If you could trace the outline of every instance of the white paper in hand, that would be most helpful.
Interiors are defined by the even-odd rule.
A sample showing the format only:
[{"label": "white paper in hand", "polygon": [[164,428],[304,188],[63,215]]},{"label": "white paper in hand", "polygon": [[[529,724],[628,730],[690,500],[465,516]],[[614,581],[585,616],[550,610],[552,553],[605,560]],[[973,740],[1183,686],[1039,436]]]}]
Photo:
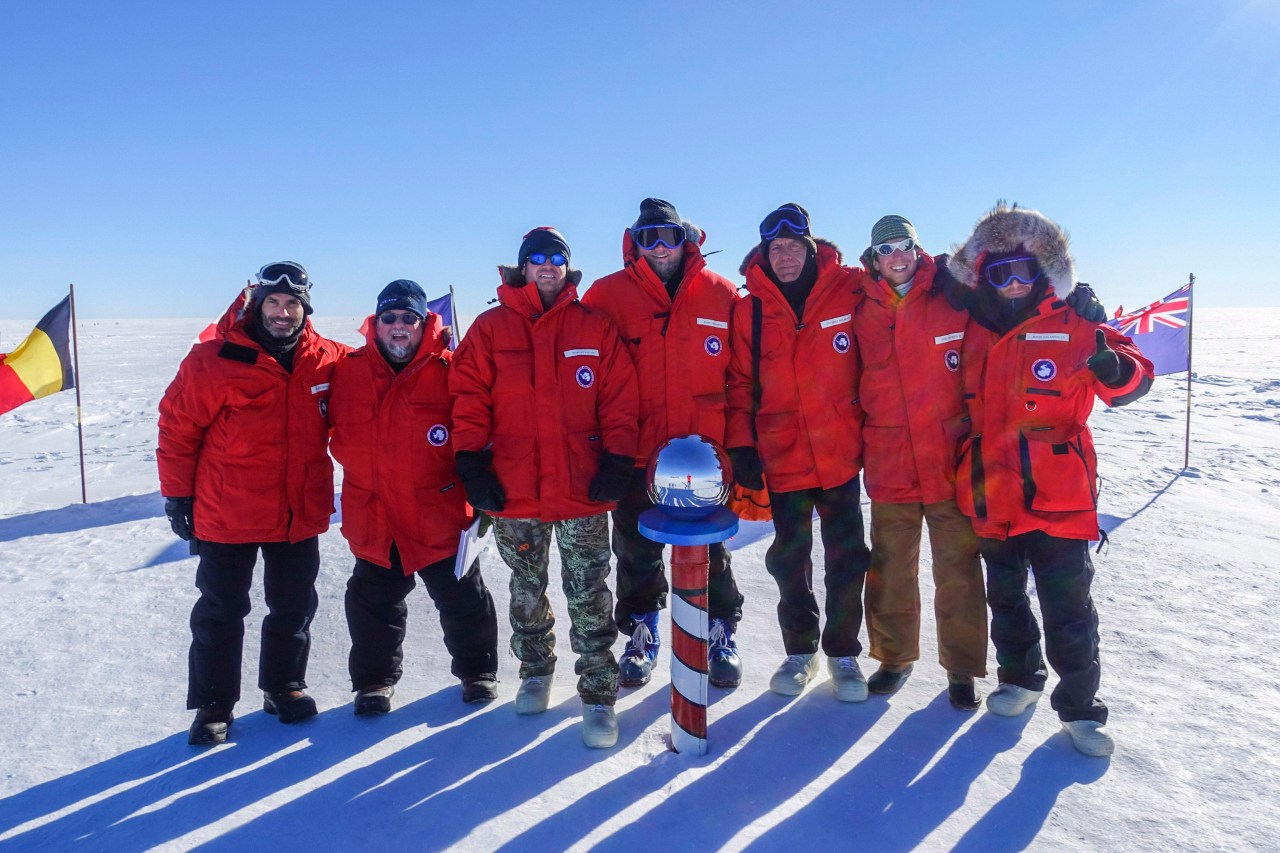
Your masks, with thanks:
[{"label": "white paper in hand", "polygon": [[488,549],[491,543],[487,534],[482,538],[479,531],[482,516],[478,514],[471,525],[460,533],[455,568],[455,579],[462,579],[472,562]]}]

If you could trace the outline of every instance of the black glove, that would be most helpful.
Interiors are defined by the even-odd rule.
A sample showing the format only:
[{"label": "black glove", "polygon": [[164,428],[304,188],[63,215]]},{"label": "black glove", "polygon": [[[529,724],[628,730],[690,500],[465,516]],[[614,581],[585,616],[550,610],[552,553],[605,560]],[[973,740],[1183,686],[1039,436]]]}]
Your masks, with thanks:
[{"label": "black glove", "polygon": [[[1122,386],[1132,374],[1132,366],[1127,360],[1122,360],[1114,350],[1110,349],[1106,342],[1106,335],[1102,329],[1098,329],[1095,334],[1096,352],[1090,356],[1087,362],[1088,369],[1105,385],[1113,388]],[[1130,367],[1130,371],[1125,371],[1126,364]]]},{"label": "black glove", "polygon": [[622,500],[628,493],[634,472],[634,458],[611,453],[606,451],[601,454],[599,469],[590,484],[588,494],[590,500],[600,502],[616,502]]},{"label": "black glove", "polygon": [[190,541],[195,537],[193,510],[193,497],[180,497],[178,498],[166,498],[164,510],[173,531],[181,540]]},{"label": "black glove", "polygon": [[492,469],[492,451],[486,450],[477,452],[471,451],[459,451],[455,453],[456,468],[462,480],[468,501],[475,509],[491,512],[503,511],[506,496],[498,479]]},{"label": "black glove", "polygon": [[1088,283],[1078,282],[1065,299],[1066,304],[1072,308],[1078,316],[1091,323],[1102,323],[1106,321],[1107,317],[1105,308],[1097,298],[1092,289]]},{"label": "black glove", "polygon": [[735,481],[742,487],[746,489],[758,490],[764,488],[762,465],[757,450],[753,447],[739,447],[729,448],[728,451]]}]

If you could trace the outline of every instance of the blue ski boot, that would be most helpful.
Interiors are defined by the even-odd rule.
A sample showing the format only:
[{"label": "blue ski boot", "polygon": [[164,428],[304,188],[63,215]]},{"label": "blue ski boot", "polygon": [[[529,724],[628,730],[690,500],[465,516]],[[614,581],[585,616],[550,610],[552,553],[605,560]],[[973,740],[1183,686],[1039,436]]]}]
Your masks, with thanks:
[{"label": "blue ski boot", "polygon": [[627,642],[619,663],[619,684],[624,687],[634,688],[648,684],[661,645],[658,620],[658,611],[651,611],[643,614],[631,614],[635,624],[631,638]]},{"label": "blue ski boot", "polygon": [[709,682],[714,686],[726,688],[735,688],[740,685],[742,677],[742,664],[738,654],[733,630],[724,619],[717,618],[711,620],[709,636]]}]

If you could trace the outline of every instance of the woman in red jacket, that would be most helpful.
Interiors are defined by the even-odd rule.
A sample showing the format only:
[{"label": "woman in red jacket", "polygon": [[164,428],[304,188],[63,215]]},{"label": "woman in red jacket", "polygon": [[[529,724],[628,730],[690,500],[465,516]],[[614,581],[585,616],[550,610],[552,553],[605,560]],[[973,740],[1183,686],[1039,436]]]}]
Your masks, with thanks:
[{"label": "woman in red jacket", "polygon": [[[869,558],[860,507],[861,411],[858,401],[859,360],[853,340],[853,314],[861,273],[843,267],[837,247],[813,239],[806,210],[789,203],[770,213],[760,225],[761,241],[742,264],[750,296],[735,304],[731,322],[731,359],[728,386],[729,418],[725,437],[737,482],[747,488],[762,489],[766,475],[776,535],[766,554],[766,568],[779,585],[778,616],[787,657],[770,681],[771,691],[797,696],[819,671],[819,644],[826,656],[838,700],[865,701],[868,689],[859,667],[862,591]],[[825,553],[826,624],[820,633],[818,607],[812,585],[812,513],[818,510]]]},{"label": "woman in red jacket", "polygon": [[638,397],[634,368],[614,325],[576,300],[576,285],[582,274],[569,268],[570,249],[555,229],[538,228],[526,235],[515,267],[500,267],[499,306],[479,315],[459,347],[449,381],[454,394],[454,442],[457,467],[472,506],[495,515],[494,530],[500,555],[511,569],[512,649],[521,662],[521,683],[515,702],[517,713],[539,713],[547,708],[556,661],[552,613],[546,595],[550,538],[554,530],[562,557],[562,578],[571,619],[571,646],[577,654],[578,691],[583,703],[583,738],[589,747],[611,747],[617,740],[614,710],[619,668],[610,647],[617,635],[608,580],[610,555],[607,513],[625,493],[633,470],[638,434]]},{"label": "woman in red jacket", "polygon": [[1065,303],[1075,281],[1066,233],[1039,212],[1000,205],[978,223],[974,233],[947,265],[951,274],[969,289],[966,301],[977,327],[965,337],[961,361],[972,432],[962,443],[956,490],[959,507],[972,519],[986,567],[992,638],[997,653],[999,686],[986,700],[990,712],[1014,717],[1039,700],[1047,678],[1038,629],[1026,591],[1028,567],[1035,576],[1048,659],[1060,679],[1050,698],[1077,750],[1089,755],[1110,755],[1115,745],[1104,728],[1109,712],[1097,695],[1100,682],[1098,618],[1091,595],[1093,572],[1088,543],[1100,535],[1097,515],[1098,481],[1095,451],[1087,422],[1096,396],[1109,406],[1125,405],[1143,396],[1151,386],[1154,368],[1129,339],[1109,327],[1084,320]]},{"label": "woman in red jacket", "polygon": [[378,296],[376,313],[367,320],[366,345],[344,357],[335,368],[330,392],[331,452],[343,468],[342,532],[357,560],[346,589],[345,608],[352,643],[349,665],[357,715],[386,713],[400,676],[408,614],[406,599],[420,577],[440,615],[444,643],[452,658],[451,673],[461,680],[463,702],[480,703],[496,699],[497,631],[495,607],[475,561],[459,579],[453,572],[460,534],[473,520],[454,463],[452,435],[452,397],[448,388],[450,358],[439,316],[428,311],[426,295],[416,281],[400,280],[389,283]]}]

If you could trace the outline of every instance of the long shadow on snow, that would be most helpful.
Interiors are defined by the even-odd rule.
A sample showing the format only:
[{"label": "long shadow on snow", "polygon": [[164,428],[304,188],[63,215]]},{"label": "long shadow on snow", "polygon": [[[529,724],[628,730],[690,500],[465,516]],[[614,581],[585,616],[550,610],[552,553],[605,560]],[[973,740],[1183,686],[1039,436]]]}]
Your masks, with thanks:
[{"label": "long shadow on snow", "polygon": [[[321,774],[393,737],[422,725],[435,730],[475,713],[473,709],[458,703],[456,690],[446,689],[398,709],[392,715],[374,720],[354,718],[348,704],[325,712],[314,720],[286,727],[264,712],[250,713],[235,720],[230,745],[205,750],[185,745],[185,732],[124,754],[103,763],[35,787],[0,802],[0,834],[68,809],[72,811],[0,842],[0,851],[11,844],[20,849],[109,849],[113,851],[144,851],[190,833]],[[446,731],[472,730],[479,720],[466,720]],[[421,739],[431,745],[430,730]],[[276,839],[296,834],[296,827]],[[512,748],[509,743],[494,749]]]},{"label": "long shadow on snow", "polygon": [[164,516],[163,499],[157,490],[149,494],[126,496],[88,504],[74,504],[55,509],[45,510],[0,519],[0,542],[14,541],[30,536],[65,533],[128,522],[160,517]]},{"label": "long shadow on snow", "polygon": [[1176,483],[1187,473],[1181,472],[1172,476],[1170,481],[1154,493],[1145,504],[1126,517],[1121,517],[1104,513],[1099,513],[1099,525],[1108,535],[1128,521],[1132,520],[1151,507]]},{"label": "long shadow on snow", "polygon": [[[599,764],[603,753],[581,744],[579,699],[573,696],[536,716],[517,716],[510,701],[463,725],[437,733],[408,749],[403,749],[372,762],[202,846],[208,851],[265,849],[284,837],[300,849],[359,849],[372,843],[386,849],[443,850],[468,837],[479,825],[532,801],[564,780]],[[667,694],[658,691],[620,715],[620,748],[644,731],[667,709]],[[548,731],[560,726],[560,730],[528,748]],[[550,849],[562,849],[561,841]]]},{"label": "long shadow on snow", "polygon": [[1046,740],[1044,744],[1032,751],[1023,764],[1019,780],[1012,790],[994,806],[961,837],[953,850],[962,853],[999,853],[1024,850],[1034,842],[1062,791],[1074,784],[1089,784],[1101,778],[1110,767],[1110,759],[1088,758],[1077,753],[1064,732],[1060,731]]},{"label": "long shadow on snow", "polygon": [[[883,702],[848,705],[836,702],[825,682],[795,701],[766,693],[731,714],[723,732],[713,723],[708,731],[713,743],[737,743],[762,719],[774,715],[727,760],[672,795],[638,819],[603,840],[593,849],[603,851],[633,851],[638,838],[679,838],[682,849],[715,850],[754,819],[788,801],[835,762],[872,728],[888,708]],[[833,713],[847,717],[847,725],[829,725]]]},{"label": "long shadow on snow", "polygon": [[923,776],[919,776],[970,716],[950,708],[945,692],[924,708],[910,714],[876,749],[804,807],[763,835],[747,849],[760,851],[829,846],[839,850],[850,846],[881,851],[911,851],[963,804],[969,788],[998,754],[1014,747],[1031,715],[1013,720],[982,715]]}]

